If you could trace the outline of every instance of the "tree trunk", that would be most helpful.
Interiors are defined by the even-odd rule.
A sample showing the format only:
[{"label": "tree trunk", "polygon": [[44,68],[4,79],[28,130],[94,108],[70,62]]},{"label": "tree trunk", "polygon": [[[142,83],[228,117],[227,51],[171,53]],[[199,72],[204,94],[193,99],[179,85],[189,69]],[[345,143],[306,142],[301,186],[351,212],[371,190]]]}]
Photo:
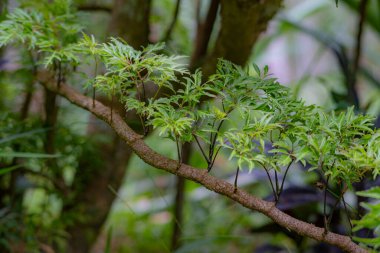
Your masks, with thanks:
[{"label": "tree trunk", "polygon": [[141,49],[140,47],[148,44],[149,32],[149,20],[151,4],[151,0],[114,0],[114,5],[112,13],[111,21],[109,27],[109,31],[111,36],[118,36],[122,38],[133,47],[137,49]]},{"label": "tree trunk", "polygon": [[[101,231],[103,225],[111,208],[113,202],[116,197],[110,187],[114,190],[118,191],[124,179],[128,162],[132,154],[130,148],[107,126],[101,123],[95,117],[91,116],[89,131],[87,136],[92,136],[101,134],[112,140],[110,144],[98,141],[94,143],[94,150],[98,150],[100,159],[92,159],[97,154],[83,155],[79,162],[78,170],[73,185],[75,186],[74,195],[64,206],[64,212],[68,212],[76,214],[80,216],[77,222],[68,227],[66,230],[70,236],[67,245],[70,253],[84,253],[89,252]],[[111,15],[111,20],[109,26],[109,34],[125,39],[132,46],[138,49],[142,46],[148,44],[150,4],[150,0],[145,1],[129,0],[115,0]],[[124,106],[118,102],[114,103],[115,111],[121,115],[125,115]],[[110,104],[110,100],[102,102]],[[93,160],[101,160],[98,162]]]},{"label": "tree trunk", "polygon": [[244,65],[249,58],[253,47],[259,36],[266,28],[269,22],[281,7],[282,5],[282,0],[221,0],[221,26],[215,46],[212,52],[203,66],[203,70],[206,75],[209,75],[215,71],[217,60],[222,57],[233,62],[234,64]]}]

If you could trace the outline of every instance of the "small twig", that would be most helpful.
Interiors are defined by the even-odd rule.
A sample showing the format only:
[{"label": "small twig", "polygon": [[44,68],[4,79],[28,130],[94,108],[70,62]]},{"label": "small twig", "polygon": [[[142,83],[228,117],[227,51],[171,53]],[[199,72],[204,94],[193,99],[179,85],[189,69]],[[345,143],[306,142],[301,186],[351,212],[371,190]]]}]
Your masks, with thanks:
[{"label": "small twig", "polygon": [[239,165],[236,170],[235,178],[234,183],[234,193],[238,192],[237,191],[237,183],[239,172]]},{"label": "small twig", "polygon": [[182,157],[181,152],[180,145],[179,141],[178,136],[175,136],[177,152],[178,164],[177,170],[179,169],[182,163]]},{"label": "small twig", "polygon": [[113,122],[113,109],[114,97],[113,90],[111,96],[111,101],[110,112],[111,122]]},{"label": "small twig", "polygon": [[342,196],[342,200],[344,207],[345,212],[351,229],[350,232],[351,235],[352,233],[353,225],[351,221],[351,220],[347,206],[344,196],[343,194]]},{"label": "small twig", "polygon": [[334,213],[335,211],[335,210],[340,202],[342,195],[336,200],[336,201],[331,211],[330,212],[330,216],[329,214],[327,226],[328,228],[330,224]]},{"label": "small twig", "polygon": [[326,183],[324,191],[324,206],[323,210],[324,216],[324,225],[325,231],[323,232],[327,233],[328,232],[327,221],[326,205],[327,199],[328,184],[329,180],[329,175],[326,180]]},{"label": "small twig", "polygon": [[276,189],[277,197],[276,203],[278,200],[279,186],[279,182],[277,170],[275,169],[274,168],[275,180],[275,185]]},{"label": "small twig", "polygon": [[210,165],[210,161],[206,155],[196,135],[194,134],[192,134],[202,154],[208,165],[209,163]]},{"label": "small twig", "polygon": [[221,146],[219,146],[215,153],[214,157],[210,165],[209,171],[210,171],[214,164],[218,154],[221,149]]},{"label": "small twig", "polygon": [[271,178],[268,170],[264,164],[260,163],[259,163],[264,169],[266,173],[272,189],[273,195],[275,199],[275,202],[277,202],[277,193],[275,189]]},{"label": "small twig", "polygon": [[282,194],[283,190],[284,183],[288,172],[290,167],[292,164],[294,160],[292,158],[292,160],[287,167],[283,177],[282,181],[278,194],[278,202],[281,194]]},{"label": "small twig", "polygon": [[[93,94],[92,98],[93,102],[92,100],[93,104],[93,107],[95,107],[95,103],[96,89],[95,84],[93,84]],[[96,56],[95,57],[95,72],[94,74],[96,79],[98,68],[98,62]]]}]

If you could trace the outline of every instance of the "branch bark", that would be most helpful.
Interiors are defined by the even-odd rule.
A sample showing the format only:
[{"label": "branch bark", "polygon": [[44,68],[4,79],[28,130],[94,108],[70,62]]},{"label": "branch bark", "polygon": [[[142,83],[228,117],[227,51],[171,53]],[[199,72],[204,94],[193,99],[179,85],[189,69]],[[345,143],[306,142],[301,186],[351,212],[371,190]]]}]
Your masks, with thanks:
[{"label": "branch bark", "polygon": [[126,143],[133,151],[137,155],[145,162],[154,167],[185,178],[198,183],[210,190],[225,196],[251,210],[260,212],[270,218],[276,223],[283,227],[293,231],[302,236],[306,236],[310,238],[336,246],[347,252],[354,253],[364,253],[368,251],[355,244],[349,237],[330,232],[326,233],[324,229],[302,221],[290,216],[276,208],[274,203],[262,200],[240,189],[234,192],[234,186],[223,180],[214,177],[208,174],[206,170],[199,169],[183,163],[178,169],[178,162],[163,156],[159,154],[146,145],[142,136],[134,132],[128,125],[120,115],[114,115],[111,122],[110,109],[97,100],[94,108],[92,105],[92,99],[81,94],[69,86],[62,84],[58,87],[51,82],[52,78],[47,72],[40,72],[39,77],[40,83],[47,89],[64,97],[72,103],[90,112],[111,126],[118,136],[126,142]]}]

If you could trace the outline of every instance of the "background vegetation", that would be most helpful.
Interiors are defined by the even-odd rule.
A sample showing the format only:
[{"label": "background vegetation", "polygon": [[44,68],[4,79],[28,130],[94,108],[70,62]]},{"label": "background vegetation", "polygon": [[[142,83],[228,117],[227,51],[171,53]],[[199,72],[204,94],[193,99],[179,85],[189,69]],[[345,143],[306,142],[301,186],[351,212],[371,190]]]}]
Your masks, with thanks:
[{"label": "background vegetation", "polygon": [[[144,82],[154,81],[164,93],[181,88],[167,83],[186,71],[199,74],[188,82],[202,81],[198,67],[202,67],[203,80],[217,72],[217,60],[222,57],[238,65],[250,65],[247,74],[260,79],[260,85],[273,85],[272,76],[291,88],[291,96],[304,98],[307,104],[315,103],[324,107],[326,111],[343,109],[354,106],[348,114],[337,116],[336,122],[352,122],[361,129],[355,136],[365,133],[372,137],[370,117],[354,117],[354,111],[378,117],[380,112],[379,97],[379,78],[377,74],[380,24],[379,3],[375,1],[222,1],[136,1],[126,0],[104,1],[60,1],[15,1],[1,2],[3,22],[0,37],[1,50],[0,151],[0,223],[0,249],[5,252],[282,252],[341,252],[337,248],[302,237],[277,225],[263,215],[246,209],[232,201],[221,197],[194,183],[152,168],[133,155],[129,147],[106,125],[38,84],[38,70],[45,68],[55,72],[57,84],[72,83],[89,97],[95,94],[97,99],[110,106],[115,114],[125,114],[123,103],[134,104],[138,112],[141,107],[132,95],[126,101],[118,101],[116,94],[119,90],[118,75],[114,75],[119,63],[112,57],[119,47],[128,52],[136,73],[151,73]],[[371,175],[361,175],[364,179],[351,185],[349,180],[358,181],[358,174],[343,173],[342,180],[352,187],[344,191],[345,200],[336,206],[337,194],[343,192],[322,173],[303,173],[313,162],[295,164],[287,175],[283,190],[272,192],[265,170],[248,170],[251,164],[244,162],[245,155],[239,164],[241,169],[238,186],[264,199],[275,200],[282,194],[276,206],[294,217],[324,227],[324,203],[335,211],[328,229],[341,234],[354,235],[371,247],[379,246],[378,239],[370,239],[378,233],[379,205],[371,204],[368,197],[379,198],[378,188],[356,194],[380,183]],[[188,137],[180,132],[187,127],[166,129],[171,138],[164,139],[150,128],[170,126],[166,121],[152,121],[151,126],[146,122],[150,117],[162,119],[161,111],[154,109],[156,114],[127,112],[127,123],[141,134],[148,134],[146,142],[161,153],[174,159],[178,158],[176,143],[184,143]],[[222,151],[210,167],[217,148],[206,160],[195,143],[183,147],[182,161],[197,168],[213,168],[210,173],[233,183],[237,163]],[[373,210],[358,223],[352,232],[347,216],[354,220],[361,218],[369,210]],[[26,24],[41,22],[41,33],[33,33]],[[104,46],[95,43],[109,42],[108,35],[123,38],[129,46],[117,39]],[[140,54],[154,55],[144,62],[139,62]],[[270,69],[259,73],[253,62]],[[238,115],[231,115],[236,124],[245,124]],[[158,88],[146,91],[148,96],[155,96]],[[203,94],[220,92],[214,87]],[[192,107],[178,118],[186,118]],[[14,11],[20,5],[25,11]],[[190,57],[182,58],[172,55],[186,55]],[[260,118],[262,124],[273,127]],[[213,114],[222,113],[220,107]],[[8,45],[11,40],[20,43]],[[228,72],[236,67],[227,66]],[[80,35],[82,29],[88,36]],[[221,123],[224,116],[219,114]],[[235,136],[231,135],[230,144]]]}]

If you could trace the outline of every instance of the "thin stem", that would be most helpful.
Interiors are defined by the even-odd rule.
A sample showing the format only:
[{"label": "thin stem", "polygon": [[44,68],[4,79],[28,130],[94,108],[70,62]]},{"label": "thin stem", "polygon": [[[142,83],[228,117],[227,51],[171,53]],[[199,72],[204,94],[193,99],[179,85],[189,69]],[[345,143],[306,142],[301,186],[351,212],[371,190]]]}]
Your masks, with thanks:
[{"label": "thin stem", "polygon": [[[224,119],[222,119],[218,126],[215,134],[214,135],[213,137],[211,134],[210,142],[212,139],[211,145],[209,151],[209,160],[212,161],[214,161],[218,152],[216,153],[215,157],[214,157],[216,141],[218,136],[218,132],[219,132],[224,122]],[[212,162],[211,166],[209,166],[208,170],[209,172],[212,168],[213,162]],[[213,127],[215,122],[214,120]]]},{"label": "thin stem", "polygon": [[264,164],[260,163],[259,163],[264,169],[266,173],[270,183],[272,189],[273,195],[275,199],[276,202],[278,198],[277,197],[277,192],[276,192],[271,178],[268,170]]},{"label": "thin stem", "polygon": [[210,165],[209,170],[209,172],[212,168],[215,162],[216,158],[218,154],[221,149],[221,145],[220,147],[218,147],[217,151],[216,151],[213,159]]},{"label": "thin stem", "polygon": [[336,201],[330,213],[328,220],[327,226],[328,228],[330,224],[334,213],[336,208],[340,202],[342,195],[336,200]]},{"label": "thin stem", "polygon": [[111,112],[111,122],[113,122],[113,110],[114,100],[114,96],[115,92],[114,87],[112,87],[111,102],[110,110]]},{"label": "thin stem", "polygon": [[279,200],[281,193],[282,195],[284,183],[288,172],[290,167],[292,164],[294,160],[292,158],[292,160],[288,165],[284,174],[284,178],[283,176],[282,182],[278,193],[278,200]]},{"label": "thin stem", "polygon": [[327,222],[327,214],[326,210],[327,194],[328,189],[329,175],[326,180],[326,183],[324,191],[324,206],[323,210],[324,220],[325,233],[329,232],[328,231]]},{"label": "thin stem", "polygon": [[[92,96],[93,95],[92,97],[93,107],[95,107],[95,103],[96,89],[95,85],[93,83],[93,92]],[[96,78],[98,70],[98,61],[96,55],[95,57],[95,74],[94,72],[95,78]]]},{"label": "thin stem", "polygon": [[[210,140],[209,140],[211,144],[210,143],[209,152],[209,159],[211,159],[212,155],[212,151],[213,153],[212,149],[213,137],[213,133],[211,133],[210,136]],[[215,118],[212,124],[212,128],[213,130],[216,121]]]},{"label": "thin stem", "polygon": [[141,85],[142,83],[143,97],[144,102],[146,102],[146,94],[144,82],[142,81]]},{"label": "thin stem", "polygon": [[153,98],[153,100],[157,100],[156,99],[158,95],[160,90],[161,90],[161,86],[159,86]]},{"label": "thin stem", "polygon": [[349,223],[351,229],[350,234],[352,234],[353,225],[351,221],[351,220],[347,206],[344,196],[343,194],[342,196],[342,200],[344,207],[345,212]]},{"label": "thin stem", "polygon": [[237,191],[237,183],[239,172],[239,165],[236,170],[235,178],[234,183],[234,193],[238,192]]},{"label": "thin stem", "polygon": [[195,139],[198,146],[203,156],[208,164],[210,164],[210,161],[206,155],[200,143],[199,142],[199,141],[196,135],[194,134],[192,134],[194,138]]},{"label": "thin stem", "polygon": [[[276,169],[274,169],[275,177],[275,183],[277,196],[278,196],[279,190],[279,185],[278,174]],[[278,201],[278,198],[277,199]]]},{"label": "thin stem", "polygon": [[177,155],[178,161],[178,165],[177,169],[179,169],[182,163],[182,157],[180,147],[178,136],[175,136],[176,141]]},{"label": "thin stem", "polygon": [[57,87],[60,87],[61,82],[62,78],[62,65],[60,61],[58,61],[57,72],[58,70],[57,75]]}]

